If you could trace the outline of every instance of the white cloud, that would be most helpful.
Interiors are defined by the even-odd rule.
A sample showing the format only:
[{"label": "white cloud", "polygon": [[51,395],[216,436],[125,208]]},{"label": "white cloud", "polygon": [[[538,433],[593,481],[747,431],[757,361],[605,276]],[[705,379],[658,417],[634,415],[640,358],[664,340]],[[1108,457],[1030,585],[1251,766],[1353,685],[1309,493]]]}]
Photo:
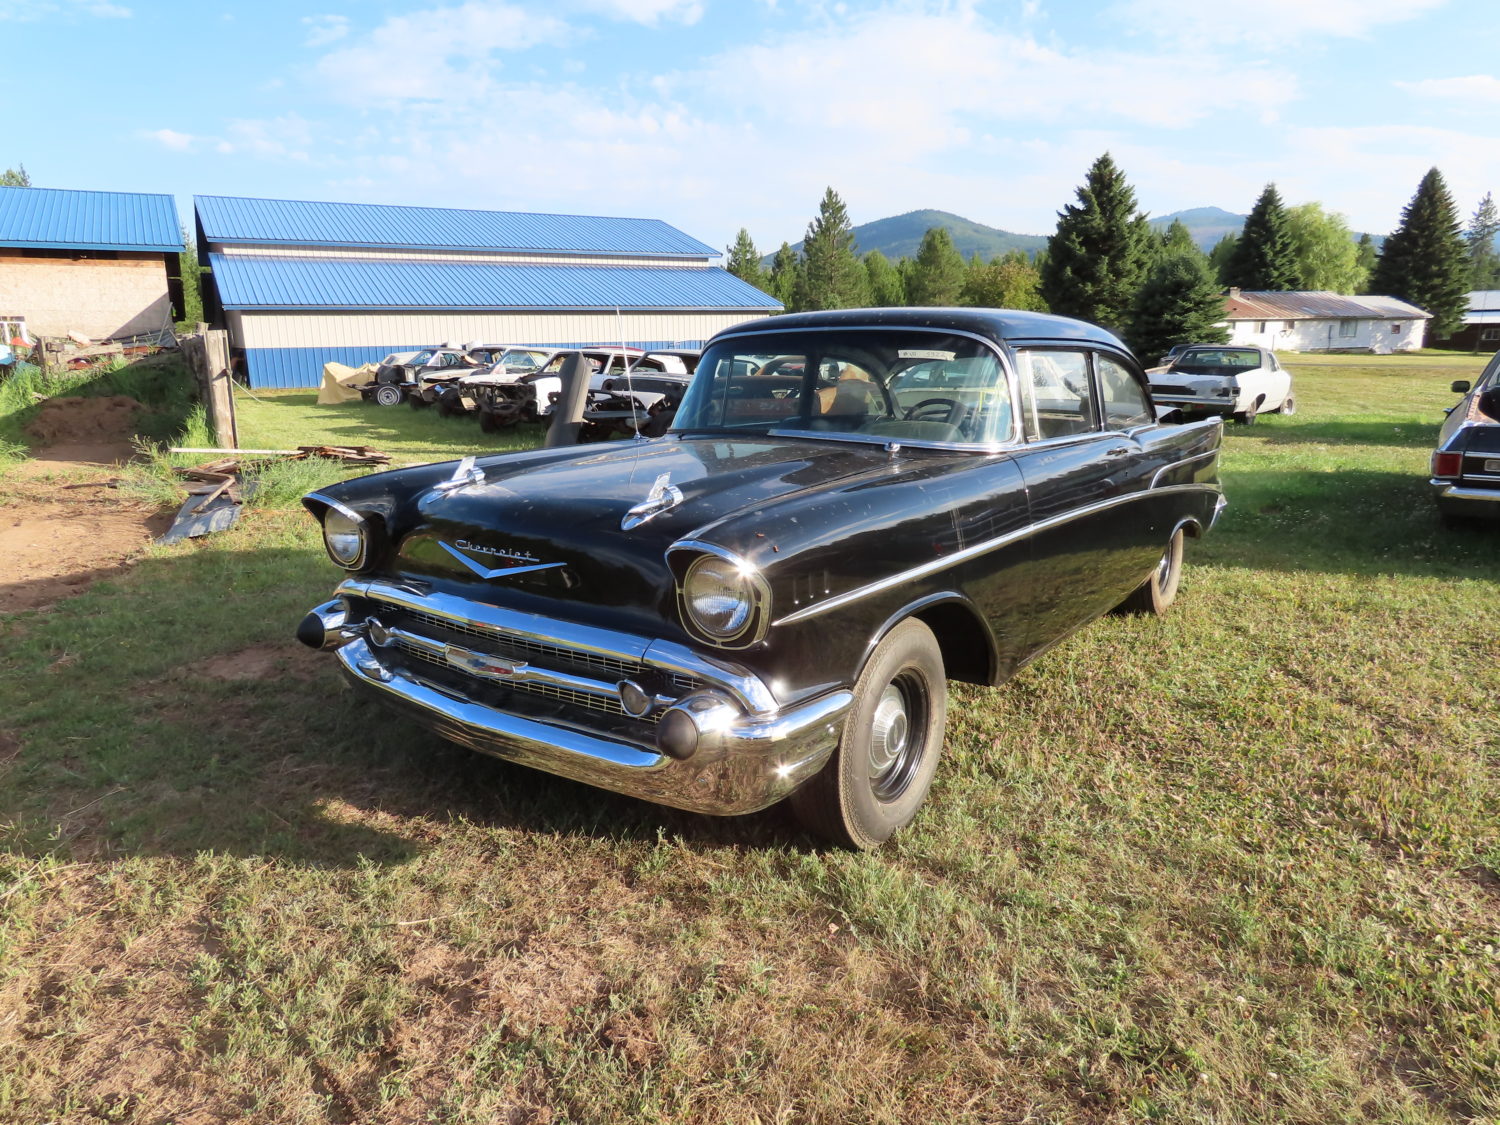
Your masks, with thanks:
[{"label": "white cloud", "polygon": [[130,18],[133,14],[129,8],[103,0],[0,0],[0,20],[27,21],[39,20],[53,15],[76,16],[82,15],[103,18]]},{"label": "white cloud", "polygon": [[455,7],[429,9],[391,18],[359,42],[324,56],[316,67],[340,99],[360,104],[370,101],[425,99],[461,104],[469,102],[492,85],[500,64],[490,56],[505,52],[520,52],[541,44],[563,42],[567,27],[555,18],[534,15],[517,5],[474,1]]},{"label": "white cloud", "polygon": [[1500,79],[1492,75],[1473,75],[1468,76],[1412,81],[1396,81],[1397,87],[1418,96],[1459,100],[1482,105],[1500,103]]},{"label": "white cloud", "polygon": [[309,28],[304,42],[305,46],[314,48],[327,45],[346,37],[349,31],[349,19],[341,15],[316,15],[302,18],[301,23]]},{"label": "white cloud", "polygon": [[155,141],[164,147],[176,151],[186,151],[192,148],[198,140],[194,136],[166,128],[148,132],[145,136]]},{"label": "white cloud", "polygon": [[612,18],[650,25],[655,25],[664,19],[673,20],[689,26],[697,23],[703,15],[704,7],[702,0],[581,0],[585,8]]},{"label": "white cloud", "polygon": [[1242,42],[1270,48],[1292,45],[1301,37],[1353,39],[1366,38],[1379,25],[1406,21],[1445,5],[1449,0],[1259,0],[1255,3],[1212,4],[1197,0],[1121,0],[1110,13],[1124,24],[1161,39],[1209,49]]},{"label": "white cloud", "polygon": [[298,114],[288,114],[272,120],[237,120],[230,123],[224,136],[215,142],[216,151],[226,155],[246,155],[262,159],[288,160],[299,162],[309,161],[313,150],[318,147],[312,126]]}]

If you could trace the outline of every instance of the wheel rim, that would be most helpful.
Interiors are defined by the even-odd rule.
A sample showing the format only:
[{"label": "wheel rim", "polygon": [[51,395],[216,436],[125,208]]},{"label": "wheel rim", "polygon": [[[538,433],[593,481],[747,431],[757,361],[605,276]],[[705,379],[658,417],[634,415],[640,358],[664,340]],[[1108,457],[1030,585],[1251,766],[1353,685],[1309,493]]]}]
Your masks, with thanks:
[{"label": "wheel rim", "polygon": [[1155,577],[1156,584],[1159,589],[1165,590],[1171,578],[1173,549],[1169,546],[1159,562]]},{"label": "wheel rim", "polygon": [[922,748],[919,733],[925,725],[925,697],[920,681],[909,673],[898,677],[886,686],[876,706],[872,720],[867,769],[872,792],[881,801],[893,801],[905,791],[916,771]]}]

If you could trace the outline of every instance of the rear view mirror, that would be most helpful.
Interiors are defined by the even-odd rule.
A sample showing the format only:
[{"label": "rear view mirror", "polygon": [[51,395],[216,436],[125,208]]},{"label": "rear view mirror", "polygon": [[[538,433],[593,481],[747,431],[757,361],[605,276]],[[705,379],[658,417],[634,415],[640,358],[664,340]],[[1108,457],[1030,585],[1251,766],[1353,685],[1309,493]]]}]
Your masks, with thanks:
[{"label": "rear view mirror", "polygon": [[1450,385],[1450,390],[1454,393],[1462,394],[1470,391],[1471,385],[1468,380],[1456,380]]}]

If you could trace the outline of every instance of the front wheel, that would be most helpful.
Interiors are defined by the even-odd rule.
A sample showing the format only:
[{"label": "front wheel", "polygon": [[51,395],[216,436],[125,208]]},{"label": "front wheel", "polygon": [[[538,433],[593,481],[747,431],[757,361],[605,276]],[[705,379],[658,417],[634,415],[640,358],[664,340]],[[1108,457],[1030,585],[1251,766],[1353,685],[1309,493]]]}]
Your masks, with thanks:
[{"label": "front wheel", "polygon": [[387,407],[399,405],[405,396],[402,387],[390,384],[381,384],[375,388],[372,397],[376,404]]},{"label": "front wheel", "polygon": [[1175,600],[1180,582],[1184,552],[1185,532],[1180,527],[1173,535],[1150,577],[1117,607],[1117,612],[1162,616]]},{"label": "front wheel", "polygon": [[946,681],[941,651],[931,630],[919,620],[908,619],[891,630],[875,649],[857,683],[836,753],[819,774],[791,796],[791,805],[805,828],[839,845],[862,850],[874,849],[912,820],[925,801],[943,747],[946,718]]}]

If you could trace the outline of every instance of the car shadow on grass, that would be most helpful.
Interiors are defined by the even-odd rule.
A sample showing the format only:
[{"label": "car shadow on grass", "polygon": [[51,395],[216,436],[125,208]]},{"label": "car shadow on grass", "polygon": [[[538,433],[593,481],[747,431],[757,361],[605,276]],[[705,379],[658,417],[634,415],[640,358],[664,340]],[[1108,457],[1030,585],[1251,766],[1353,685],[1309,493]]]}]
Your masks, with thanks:
[{"label": "car shadow on grass", "polygon": [[[190,547],[174,555],[145,559],[130,572],[42,612],[19,615],[0,628],[0,852],[72,861],[125,855],[191,858],[207,852],[325,868],[404,864],[460,832],[543,834],[657,842],[665,837],[689,848],[780,847],[804,839],[779,810],[734,819],[699,816],[635,800],[468,751],[346,689],[330,655],[305,649],[292,636],[304,611],[328,595],[331,575],[320,556],[290,549],[231,552],[237,573],[224,574],[225,555]],[[238,597],[226,597],[225,584],[239,585]]]},{"label": "car shadow on grass", "polygon": [[1226,423],[1225,437],[1244,439],[1274,445],[1340,444],[1431,449],[1436,445],[1440,422],[1319,422],[1297,418],[1279,419],[1273,415],[1250,426]]}]

